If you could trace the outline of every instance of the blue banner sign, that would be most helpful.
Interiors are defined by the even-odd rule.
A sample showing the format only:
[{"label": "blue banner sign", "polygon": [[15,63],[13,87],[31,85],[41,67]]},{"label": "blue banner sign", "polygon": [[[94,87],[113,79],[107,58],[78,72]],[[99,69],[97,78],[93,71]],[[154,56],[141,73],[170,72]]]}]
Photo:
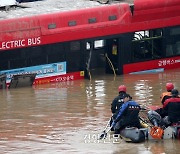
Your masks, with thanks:
[{"label": "blue banner sign", "polygon": [[7,82],[11,82],[10,81],[13,75],[22,74],[26,74],[37,73],[36,78],[40,78],[49,77],[53,76],[66,74],[66,62],[61,62],[57,63],[54,63],[42,65],[27,67],[15,69],[0,71],[0,74],[6,74],[7,78]]}]

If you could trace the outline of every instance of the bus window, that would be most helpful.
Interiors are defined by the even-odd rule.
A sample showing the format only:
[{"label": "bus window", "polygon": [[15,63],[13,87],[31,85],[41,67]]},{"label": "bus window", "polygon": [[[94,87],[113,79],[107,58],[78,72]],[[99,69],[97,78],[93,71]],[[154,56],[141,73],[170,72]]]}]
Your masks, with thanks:
[{"label": "bus window", "polygon": [[132,41],[132,56],[133,54],[132,60],[136,62],[138,61],[142,61],[147,60],[161,58],[163,57],[162,40],[162,34],[163,36],[162,29],[154,29],[152,30],[148,30],[135,32]]},{"label": "bus window", "polygon": [[82,52],[81,45],[81,41],[71,41],[73,42],[68,42],[64,44],[65,46],[66,56],[67,68],[67,72],[71,72],[80,71],[81,66]]},{"label": "bus window", "polygon": [[[104,47],[105,45],[105,40],[96,40],[92,43],[94,44],[94,49],[99,49]],[[90,50],[90,43],[88,41],[86,44],[86,50]]]},{"label": "bus window", "polygon": [[79,51],[80,49],[80,42],[78,41],[73,41],[75,42],[70,42],[70,50],[73,51]]},{"label": "bus window", "polygon": [[27,65],[26,56],[24,52],[25,48],[24,50],[20,49],[13,49],[15,50],[6,51],[2,52],[0,58],[0,69],[3,70],[9,69],[13,69],[26,66]]},{"label": "bus window", "polygon": [[179,41],[175,43],[177,44],[176,45],[177,51],[176,55],[180,55],[180,41]]},{"label": "bus window", "polygon": [[49,63],[64,62],[65,60],[65,52],[63,43],[57,43],[55,44],[47,45],[43,47],[43,51],[45,55],[46,53],[46,60],[47,62],[45,63]]},{"label": "bus window", "polygon": [[33,47],[31,48],[31,52],[28,52],[26,51],[27,56],[28,60],[27,65],[30,66],[34,66],[44,64],[46,64],[46,57],[41,46],[37,46],[39,47]]},{"label": "bus window", "polygon": [[165,31],[166,47],[166,57],[173,56],[175,56],[180,55],[180,27],[169,27],[171,28],[166,28]]},{"label": "bus window", "polygon": [[104,47],[104,40],[96,40],[94,43],[94,47],[95,49]]}]

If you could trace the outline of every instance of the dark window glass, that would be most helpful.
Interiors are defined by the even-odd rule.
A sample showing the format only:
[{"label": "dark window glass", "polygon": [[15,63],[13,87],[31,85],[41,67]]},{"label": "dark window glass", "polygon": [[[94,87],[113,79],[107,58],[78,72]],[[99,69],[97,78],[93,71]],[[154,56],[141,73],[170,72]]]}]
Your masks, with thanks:
[{"label": "dark window glass", "polygon": [[166,57],[172,56],[176,56],[180,55],[180,28],[179,26],[177,27],[171,27],[165,28],[165,35],[166,45],[165,43],[166,47]]},{"label": "dark window glass", "polygon": [[88,22],[91,23],[96,23],[96,21],[97,23],[96,18],[92,18],[88,19]]},{"label": "dark window glass", "polygon": [[47,55],[47,63],[51,63],[62,62],[66,61],[65,58],[66,51],[65,53],[64,48],[64,47],[63,43],[59,43],[55,44],[47,45],[44,47],[44,51],[46,51]]},{"label": "dark window glass", "polygon": [[117,20],[117,16],[116,15],[113,15],[109,16],[109,21]]},{"label": "dark window glass", "polygon": [[80,42],[78,41],[74,41],[76,42],[70,42],[70,50],[72,51],[76,51],[80,50]]},{"label": "dark window glass", "polygon": [[76,26],[77,25],[76,21],[69,21],[68,24],[68,26]]},{"label": "dark window glass", "polygon": [[171,28],[170,31],[170,35],[180,35],[180,27],[175,27],[177,28]]},{"label": "dark window glass", "polygon": [[48,25],[48,29],[55,29],[56,27],[56,25],[57,24],[53,23]]}]

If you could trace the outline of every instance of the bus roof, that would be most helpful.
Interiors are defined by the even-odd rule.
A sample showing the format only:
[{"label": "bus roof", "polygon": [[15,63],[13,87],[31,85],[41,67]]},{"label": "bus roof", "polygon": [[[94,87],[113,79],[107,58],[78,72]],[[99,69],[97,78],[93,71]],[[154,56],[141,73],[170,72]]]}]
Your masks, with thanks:
[{"label": "bus roof", "polygon": [[180,25],[180,0],[135,0],[133,5],[131,6],[127,3],[122,3],[110,5],[101,6],[77,10],[60,12],[49,13],[41,15],[30,16],[21,18],[17,18],[0,20],[0,42],[5,42],[13,40],[17,40],[27,38],[33,38],[37,37],[42,36],[42,44],[47,44],[59,42],[75,40],[89,38],[107,36],[129,32],[163,27]]},{"label": "bus roof", "polygon": [[30,2],[17,3],[17,5],[13,6],[10,7],[9,11],[5,11],[5,9],[1,8],[0,9],[0,20],[7,19],[17,18],[31,16],[43,14],[47,14],[57,12],[62,12],[67,11],[80,9],[85,8],[90,8],[95,6],[99,6],[102,5],[95,1],[80,0],[76,1],[72,0],[38,0],[40,1]]}]

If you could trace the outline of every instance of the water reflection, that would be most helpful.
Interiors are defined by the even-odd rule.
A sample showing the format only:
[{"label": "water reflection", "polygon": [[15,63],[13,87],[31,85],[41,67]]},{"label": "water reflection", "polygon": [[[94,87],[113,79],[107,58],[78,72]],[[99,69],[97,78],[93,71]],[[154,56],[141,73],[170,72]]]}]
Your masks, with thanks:
[{"label": "water reflection", "polygon": [[114,97],[118,95],[118,86],[121,84],[125,84],[129,93],[132,95],[133,99],[140,103],[142,105],[160,105],[160,99],[159,97],[162,91],[165,91],[165,86],[166,82],[173,82],[178,89],[180,84],[180,69],[176,69],[157,74],[131,75],[118,76],[114,79],[113,75],[99,75],[93,76],[92,81],[86,80],[73,81],[65,83],[57,83],[33,86],[32,88],[24,88],[4,90],[0,91],[1,104],[0,117],[0,147],[2,153],[83,153],[132,153],[144,153],[150,154],[153,153],[178,153],[179,149],[179,141],[175,140],[154,141],[150,141],[140,144],[132,144],[126,143],[121,139],[118,144],[113,140],[97,142],[97,138],[99,134],[104,128],[111,115],[110,106]]}]

